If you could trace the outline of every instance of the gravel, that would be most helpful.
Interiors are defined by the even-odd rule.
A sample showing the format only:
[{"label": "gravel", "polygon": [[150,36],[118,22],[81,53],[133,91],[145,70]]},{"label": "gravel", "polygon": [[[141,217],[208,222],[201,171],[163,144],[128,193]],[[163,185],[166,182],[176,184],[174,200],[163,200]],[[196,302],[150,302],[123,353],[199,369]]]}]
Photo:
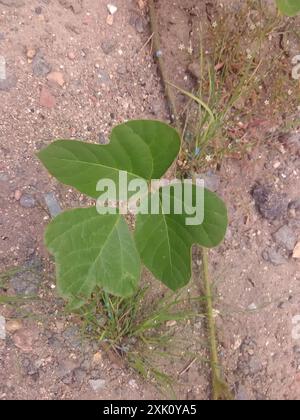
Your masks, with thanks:
[{"label": "gravel", "polygon": [[108,140],[103,132],[100,132],[98,135],[99,142],[101,145],[105,145],[108,144],[109,141]]},{"label": "gravel", "polygon": [[273,234],[274,239],[277,244],[283,247],[288,251],[293,251],[297,242],[297,237],[293,229],[286,225],[283,225],[278,231]]},{"label": "gravel", "polygon": [[46,203],[48,210],[52,218],[56,217],[56,216],[62,212],[62,210],[59,203],[54,194],[55,193],[50,192],[44,194],[45,203]]},{"label": "gravel", "polygon": [[142,34],[143,32],[144,34],[145,30],[146,24],[144,19],[140,16],[138,16],[135,21],[135,25],[134,25],[137,32]]},{"label": "gravel", "polygon": [[107,55],[111,54],[116,48],[116,42],[111,39],[106,39],[102,41],[101,44],[102,51]]},{"label": "gravel", "polygon": [[102,379],[98,379],[94,380],[89,380],[89,384],[94,391],[96,392],[103,389],[105,387],[106,383],[106,381]]},{"label": "gravel", "polygon": [[287,261],[287,259],[283,256],[281,252],[276,250],[276,249],[270,247],[270,248],[265,249],[262,255],[265,261],[267,261],[271,263],[276,266],[282,265],[286,263]]},{"label": "gravel", "polygon": [[79,328],[75,326],[70,326],[62,333],[63,337],[67,344],[73,348],[81,348],[82,344],[82,339],[81,337]]},{"label": "gravel", "polygon": [[20,199],[20,205],[24,208],[28,208],[26,209],[33,208],[36,206],[36,202],[33,196],[29,194],[23,194]]},{"label": "gravel", "polygon": [[37,53],[32,62],[32,70],[34,75],[39,77],[48,75],[51,72],[52,68],[51,66],[44,58],[40,53]]},{"label": "gravel", "polygon": [[43,267],[42,266],[41,261],[34,257],[30,260],[22,270],[10,279],[10,287],[13,288],[17,295],[34,295],[38,294],[39,289],[42,279],[42,271]]},{"label": "gravel", "polygon": [[37,380],[39,376],[39,370],[38,368],[33,361],[28,358],[24,358],[21,363],[24,374],[33,378],[31,379]]},{"label": "gravel", "polygon": [[270,221],[278,220],[284,217],[287,213],[288,202],[286,197],[273,191],[271,187],[259,184],[258,184],[253,187],[252,191],[252,195],[255,202],[256,209],[260,213],[262,217]]},{"label": "gravel", "polygon": [[11,286],[18,295],[35,295],[38,293],[41,281],[41,279],[40,275],[33,272],[27,271],[18,274],[12,278],[11,277],[10,284]]}]

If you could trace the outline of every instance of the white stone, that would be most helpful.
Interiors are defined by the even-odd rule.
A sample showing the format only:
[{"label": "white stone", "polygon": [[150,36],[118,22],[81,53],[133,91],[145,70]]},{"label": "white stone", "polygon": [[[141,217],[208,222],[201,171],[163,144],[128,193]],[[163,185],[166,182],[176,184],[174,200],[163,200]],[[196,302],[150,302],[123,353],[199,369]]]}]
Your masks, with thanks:
[{"label": "white stone", "polygon": [[118,8],[114,5],[112,4],[108,4],[107,7],[108,10],[111,15],[113,15],[117,12]]},{"label": "white stone", "polygon": [[96,392],[103,389],[105,387],[106,381],[101,379],[97,379],[95,380],[90,380],[89,383],[92,389]]},{"label": "white stone", "polygon": [[4,56],[0,56],[0,80],[6,80],[6,61]]},{"label": "white stone", "polygon": [[300,259],[300,241],[299,241],[296,246],[293,253],[293,258],[298,259]]},{"label": "white stone", "polygon": [[6,321],[4,317],[0,315],[0,340],[5,340],[6,338]]}]

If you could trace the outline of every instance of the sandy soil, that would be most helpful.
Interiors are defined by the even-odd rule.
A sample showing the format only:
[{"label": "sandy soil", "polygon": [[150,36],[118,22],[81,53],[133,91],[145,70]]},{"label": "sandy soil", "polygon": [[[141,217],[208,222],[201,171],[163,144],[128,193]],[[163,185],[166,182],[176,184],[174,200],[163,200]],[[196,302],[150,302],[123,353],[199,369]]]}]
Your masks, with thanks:
[{"label": "sandy soil", "polygon": [[[108,19],[107,2],[103,0],[39,0],[28,2],[21,0],[0,0],[0,54],[6,61],[6,79],[0,83],[0,152],[0,266],[2,272],[17,266],[24,269],[11,277],[0,290],[2,296],[38,293],[39,300],[26,304],[0,305],[0,313],[7,321],[7,337],[0,340],[0,399],[153,399],[162,397],[155,387],[131,370],[113,363],[96,342],[82,341],[78,323],[64,312],[63,302],[56,297],[52,263],[43,244],[43,232],[51,216],[50,212],[58,205],[65,209],[85,204],[85,198],[62,186],[49,177],[35,156],[35,152],[56,138],[73,138],[100,143],[106,142],[111,126],[130,118],[153,118],[168,120],[164,94],[156,64],[146,42],[151,34],[142,1],[115,0],[118,10],[112,23]],[[225,376],[232,387],[237,399],[298,399],[300,394],[300,341],[292,338],[293,318],[300,314],[300,289],[299,260],[292,258],[293,249],[300,238],[300,205],[299,201],[300,147],[299,134],[290,133],[284,137],[278,134],[270,141],[260,142],[251,155],[243,159],[225,159],[214,179],[214,188],[229,202],[230,225],[225,242],[210,254],[216,287],[220,351]],[[175,81],[186,88],[193,87],[194,80],[186,69],[192,60],[188,55],[178,57],[180,44],[189,45],[192,28],[206,6],[191,0],[177,2],[166,0],[158,5],[163,38],[162,44],[169,70]],[[198,363],[178,378],[177,395],[187,399],[206,399],[210,397],[209,370],[206,363]],[[178,333],[196,341],[196,349],[205,360],[205,346],[198,346],[205,336],[204,324],[200,322],[178,328]],[[262,138],[269,132],[277,133],[278,121],[270,120],[267,128],[258,128]],[[170,363],[169,368],[179,372],[186,361],[181,364]]]}]

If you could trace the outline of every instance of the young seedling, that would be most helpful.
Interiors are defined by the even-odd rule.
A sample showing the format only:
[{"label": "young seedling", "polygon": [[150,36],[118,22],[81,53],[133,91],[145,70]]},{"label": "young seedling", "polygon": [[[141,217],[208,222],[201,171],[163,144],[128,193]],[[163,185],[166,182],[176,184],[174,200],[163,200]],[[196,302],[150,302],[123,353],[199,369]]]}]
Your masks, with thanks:
[{"label": "young seedling", "polygon": [[[188,284],[192,276],[191,263],[191,246],[197,244],[206,249],[217,246],[224,238],[228,224],[226,207],[222,200],[214,193],[190,182],[189,187],[193,203],[203,206],[203,219],[197,224],[186,223],[197,216],[197,206],[186,206],[185,188],[176,194],[174,188],[169,186],[161,187],[155,192],[148,192],[152,180],[159,180],[173,163],[180,150],[181,140],[177,131],[168,125],[158,121],[148,121],[143,120],[128,122],[113,128],[109,145],[99,145],[69,140],[58,140],[39,152],[38,156],[51,174],[64,184],[71,186],[97,200],[97,206],[67,211],[56,217],[48,226],[45,237],[46,244],[50,252],[55,257],[57,277],[57,289],[60,295],[67,300],[71,309],[81,308],[99,290],[116,296],[129,297],[137,292],[141,275],[141,261],[152,272],[154,276],[172,290],[176,291]],[[134,234],[128,226],[121,207],[115,209],[103,207],[98,199],[103,181],[107,188],[105,196],[107,200],[118,190],[119,194],[117,203],[121,204],[122,190],[127,188],[129,198],[134,193],[139,196],[137,208],[144,211],[137,211]],[[222,384],[217,358],[213,357],[214,385],[218,389]],[[158,203],[158,211],[153,215],[152,202]],[[129,185],[120,185],[124,173]],[[141,195],[141,183],[147,186]],[[170,206],[166,206],[164,200],[167,196]],[[209,327],[210,333],[215,337],[215,331]],[[201,204],[197,199],[202,196]]]},{"label": "young seedling", "polygon": [[[99,206],[77,209],[64,212],[53,220],[48,227],[45,235],[47,248],[54,255],[56,263],[58,292],[75,308],[82,306],[91,296],[97,287],[106,292],[118,296],[127,297],[133,295],[139,286],[142,261],[158,280],[174,291],[184,287],[191,280],[191,248],[194,243],[207,248],[215,247],[223,240],[227,226],[227,212],[223,201],[215,194],[206,189],[201,192],[197,185],[190,184],[193,202],[202,193],[204,214],[202,224],[191,225],[186,222],[198,212],[186,206],[184,188],[178,197],[172,187],[161,187],[158,191],[147,193],[140,201],[140,209],[145,209],[142,213],[138,211],[134,233],[132,234],[120,209],[107,208]],[[180,151],[180,138],[176,130],[160,121],[141,121],[130,121],[113,128],[109,145],[99,145],[69,140],[58,140],[39,152],[38,156],[51,174],[64,184],[71,186],[95,199],[100,196],[99,181],[104,180],[112,184],[111,190],[106,194],[107,199],[115,188],[120,192],[120,173],[125,174],[131,186],[136,185],[128,194],[139,193],[140,183],[146,181],[149,186],[152,179],[159,180],[171,165]],[[163,199],[166,194],[172,204],[167,211]],[[151,204],[158,201],[158,213],[153,215]],[[178,215],[178,203],[183,211]],[[118,195],[117,203],[121,201]]]}]

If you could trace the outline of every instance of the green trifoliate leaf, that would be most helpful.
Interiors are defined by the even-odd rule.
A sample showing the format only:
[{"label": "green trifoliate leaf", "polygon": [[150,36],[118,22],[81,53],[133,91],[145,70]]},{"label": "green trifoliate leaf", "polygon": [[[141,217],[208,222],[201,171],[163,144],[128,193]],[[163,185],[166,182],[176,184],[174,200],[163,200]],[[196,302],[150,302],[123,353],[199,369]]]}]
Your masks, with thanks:
[{"label": "green trifoliate leaf", "polygon": [[180,138],[176,130],[162,122],[140,120],[142,121],[130,121],[115,127],[112,131],[109,145],[90,144],[78,141],[66,140],[60,140],[56,141],[38,153],[40,159],[52,175],[65,184],[73,187],[93,198],[97,198],[99,194],[96,189],[98,181],[103,178],[112,180],[117,187],[119,183],[119,171],[125,171],[128,175],[128,181],[137,178],[148,180],[161,178],[175,159],[180,149]]},{"label": "green trifoliate leaf", "polygon": [[[186,223],[191,223],[191,214],[190,210],[192,206],[188,206],[182,195],[182,202],[183,214],[176,214],[175,205],[171,209],[170,214],[166,213],[162,198],[162,191],[167,191],[165,198],[170,198],[171,202],[179,204],[180,198],[174,198],[174,190],[167,190],[165,187],[160,190],[160,205],[159,214],[155,215],[151,214],[139,214],[137,218],[135,235],[135,239],[139,253],[143,262],[150,271],[160,280],[172,290],[176,290],[186,285],[191,280],[191,248],[194,243],[208,248],[216,246],[222,241],[225,235],[228,223],[227,216],[227,210],[222,200],[216,195],[208,190],[202,190],[202,201],[204,197],[203,214],[204,218],[202,223],[198,225],[189,225]],[[196,201],[196,193],[198,189],[201,198],[200,187],[193,186],[193,200]]]},{"label": "green trifoliate leaf", "polygon": [[125,297],[131,295],[136,291],[140,277],[141,266],[140,259],[134,241],[123,216],[119,215],[99,215],[94,207],[93,208],[77,209],[65,212],[55,218],[47,228],[45,239],[49,251],[54,255],[56,263],[58,292],[63,297],[73,303],[73,306],[79,306],[90,297],[96,286],[103,288],[106,292]]}]

